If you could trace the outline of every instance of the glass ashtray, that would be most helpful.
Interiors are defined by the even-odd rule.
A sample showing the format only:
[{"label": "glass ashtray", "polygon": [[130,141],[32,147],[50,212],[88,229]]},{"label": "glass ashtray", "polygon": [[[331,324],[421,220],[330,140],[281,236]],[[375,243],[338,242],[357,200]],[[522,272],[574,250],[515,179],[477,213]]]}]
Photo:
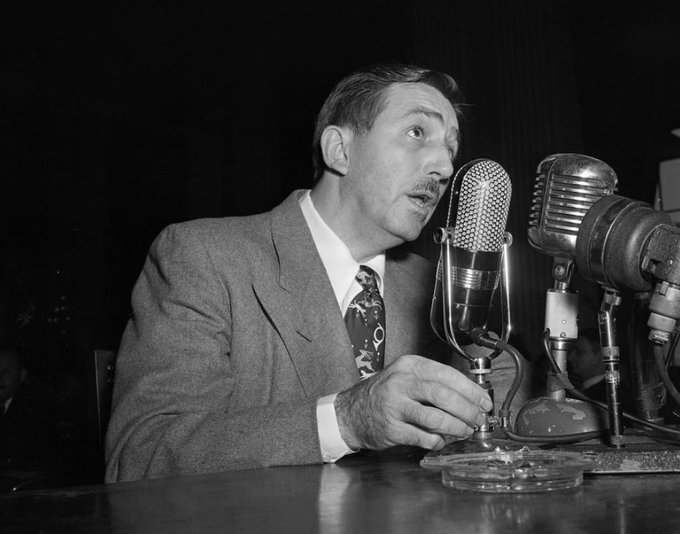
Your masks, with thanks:
[{"label": "glass ashtray", "polygon": [[573,452],[532,450],[525,448],[515,451],[505,451],[498,448],[491,452],[437,456],[427,456],[421,460],[421,466],[428,469],[440,470],[442,474],[442,484],[447,487],[463,490],[492,493],[522,493],[552,491],[576,487],[583,482],[583,473],[593,466],[581,453]]}]

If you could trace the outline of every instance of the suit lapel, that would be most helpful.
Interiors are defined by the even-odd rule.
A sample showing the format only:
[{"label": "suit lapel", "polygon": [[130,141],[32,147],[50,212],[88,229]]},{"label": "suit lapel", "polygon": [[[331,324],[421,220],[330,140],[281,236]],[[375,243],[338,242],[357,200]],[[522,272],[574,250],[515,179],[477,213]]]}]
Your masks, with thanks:
[{"label": "suit lapel", "polygon": [[406,296],[404,282],[399,274],[401,270],[399,264],[388,259],[386,263],[385,280],[386,279],[384,297],[386,313],[386,334],[385,365],[389,365],[399,356],[404,354],[406,331],[407,333],[409,327],[408,304],[405,300]]},{"label": "suit lapel", "polygon": [[278,278],[257,278],[254,287],[255,293],[268,314],[286,346],[306,395],[310,397],[326,394],[347,388],[358,380],[359,373],[353,360],[349,338],[329,280],[298,204],[299,192],[294,192],[279,206],[272,211],[272,239],[279,265]]},{"label": "suit lapel", "polygon": [[428,314],[429,293],[430,289],[423,278],[423,272],[414,270],[413,266],[407,259],[394,257],[388,250],[385,276],[386,280],[384,300],[386,311],[386,346],[385,365],[390,364],[401,355],[408,354],[421,354],[423,348],[422,343],[429,333]]}]

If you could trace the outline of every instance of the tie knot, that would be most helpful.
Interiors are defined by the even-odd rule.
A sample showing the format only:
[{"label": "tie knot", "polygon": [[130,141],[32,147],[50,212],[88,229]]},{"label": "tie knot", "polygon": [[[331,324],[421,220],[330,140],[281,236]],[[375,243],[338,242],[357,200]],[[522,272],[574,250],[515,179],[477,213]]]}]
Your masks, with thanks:
[{"label": "tie knot", "polygon": [[370,292],[378,292],[377,276],[375,272],[369,267],[362,265],[360,265],[359,269],[355,278],[358,283],[366,290]]}]

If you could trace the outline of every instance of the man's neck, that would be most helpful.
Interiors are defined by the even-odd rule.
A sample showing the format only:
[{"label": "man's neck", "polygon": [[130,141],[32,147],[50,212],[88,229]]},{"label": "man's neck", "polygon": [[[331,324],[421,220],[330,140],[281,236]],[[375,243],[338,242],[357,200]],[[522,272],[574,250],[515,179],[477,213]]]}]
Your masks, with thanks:
[{"label": "man's neck", "polygon": [[343,205],[336,181],[327,181],[321,180],[311,191],[311,197],[315,208],[324,221],[343,242],[347,247],[355,260],[360,263],[385,252],[386,250],[383,244],[379,245],[371,232],[364,229],[359,230],[355,228],[355,222]]}]

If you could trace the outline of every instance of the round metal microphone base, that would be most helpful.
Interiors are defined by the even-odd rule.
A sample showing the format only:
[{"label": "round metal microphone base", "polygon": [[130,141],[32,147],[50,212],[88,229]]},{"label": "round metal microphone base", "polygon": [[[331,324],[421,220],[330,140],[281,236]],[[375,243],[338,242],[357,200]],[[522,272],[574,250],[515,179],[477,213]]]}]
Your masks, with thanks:
[{"label": "round metal microphone base", "polygon": [[576,399],[567,398],[559,401],[548,397],[540,397],[528,401],[519,411],[515,424],[515,432],[522,435],[533,436],[558,436],[597,431],[606,431],[608,427],[607,415],[605,411],[600,409],[593,405]]}]

